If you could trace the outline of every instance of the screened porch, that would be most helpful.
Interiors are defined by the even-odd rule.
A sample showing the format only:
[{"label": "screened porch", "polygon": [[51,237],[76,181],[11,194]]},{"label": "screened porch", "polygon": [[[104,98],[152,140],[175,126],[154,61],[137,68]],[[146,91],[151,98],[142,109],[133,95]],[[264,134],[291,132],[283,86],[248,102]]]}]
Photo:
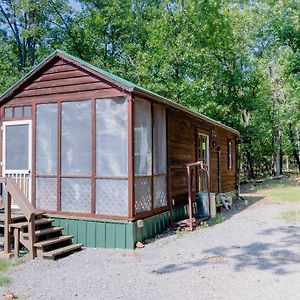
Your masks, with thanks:
[{"label": "screened porch", "polygon": [[[157,210],[167,206],[167,166],[166,143],[166,112],[163,106],[140,99],[130,100],[125,97],[69,101],[60,101],[48,103],[35,103],[31,106],[33,112],[23,117],[24,121],[32,120],[32,147],[28,141],[32,154],[32,162],[28,161],[30,172],[29,179],[31,183],[31,201],[38,209],[53,213],[73,215],[94,216],[116,219],[129,219],[133,216],[151,215]],[[7,123],[20,119],[12,113],[17,107],[7,107],[4,118]],[[6,138],[13,139],[13,134]]]}]

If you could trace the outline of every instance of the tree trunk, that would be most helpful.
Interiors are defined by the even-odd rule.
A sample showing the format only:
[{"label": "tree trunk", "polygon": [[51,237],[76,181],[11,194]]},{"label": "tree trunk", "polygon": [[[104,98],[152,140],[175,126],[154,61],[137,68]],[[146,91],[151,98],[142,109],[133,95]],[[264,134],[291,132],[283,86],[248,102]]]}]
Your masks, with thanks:
[{"label": "tree trunk", "polygon": [[251,179],[249,178],[254,178],[254,173],[253,162],[251,150],[251,144],[249,143],[248,145],[246,155],[247,153],[247,164],[248,178]]},{"label": "tree trunk", "polygon": [[274,158],[274,174],[275,176],[279,176],[281,173],[281,151],[280,132],[277,127],[274,131],[274,145],[275,149]]},{"label": "tree trunk", "polygon": [[294,138],[293,128],[291,123],[290,121],[288,127],[289,127],[289,131],[288,129],[290,141],[292,145],[292,150],[294,158],[297,163],[299,172],[300,172],[300,162],[299,151],[300,149],[298,149],[296,142]]}]

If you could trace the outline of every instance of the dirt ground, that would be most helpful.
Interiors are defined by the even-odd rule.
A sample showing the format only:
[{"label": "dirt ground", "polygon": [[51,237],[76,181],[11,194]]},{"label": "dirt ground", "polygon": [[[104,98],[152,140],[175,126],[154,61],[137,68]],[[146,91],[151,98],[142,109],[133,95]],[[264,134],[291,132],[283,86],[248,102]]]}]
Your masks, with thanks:
[{"label": "dirt ground", "polygon": [[12,283],[9,287],[1,288],[2,293],[7,290],[13,291],[21,299],[53,299],[57,300],[82,299],[185,299],[189,298],[200,299],[290,299],[300,299],[300,219],[294,213],[290,219],[290,212],[300,212],[300,201],[290,202],[283,202],[266,199],[262,193],[255,193],[251,188],[247,190],[248,207],[241,202],[229,212],[225,212],[226,220],[219,224],[187,233],[170,233],[150,243],[143,249],[133,251],[100,249],[86,249],[67,258],[56,261],[35,261],[25,263],[13,268],[10,272]]}]

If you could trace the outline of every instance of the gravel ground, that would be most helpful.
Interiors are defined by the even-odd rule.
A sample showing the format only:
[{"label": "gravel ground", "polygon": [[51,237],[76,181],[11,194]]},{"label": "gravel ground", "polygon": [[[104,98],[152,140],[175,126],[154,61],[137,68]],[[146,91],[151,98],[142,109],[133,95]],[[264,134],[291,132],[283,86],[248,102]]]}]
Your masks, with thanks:
[{"label": "gravel ground", "polygon": [[10,272],[13,283],[7,288],[18,295],[19,299],[65,299],[180,299],[191,297],[198,299],[290,299],[300,299],[300,223],[288,224],[281,216],[282,212],[291,209],[300,209],[300,204],[271,202],[253,194],[248,197],[250,205],[245,209],[241,206],[227,213],[227,221],[208,228],[200,228],[193,232],[178,234],[170,234],[146,245],[144,249],[134,251],[99,249],[88,249],[58,261],[38,261],[28,262],[13,268]]}]

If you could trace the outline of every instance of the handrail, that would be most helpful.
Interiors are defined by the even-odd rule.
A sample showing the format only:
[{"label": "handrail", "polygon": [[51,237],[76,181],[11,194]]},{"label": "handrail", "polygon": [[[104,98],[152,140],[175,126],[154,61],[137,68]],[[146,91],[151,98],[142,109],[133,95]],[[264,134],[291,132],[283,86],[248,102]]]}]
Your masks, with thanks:
[{"label": "handrail", "polygon": [[[0,177],[0,183],[4,184],[5,196],[5,207],[4,214],[5,212],[4,231],[4,255],[10,257],[12,253],[11,250],[11,240],[10,225],[12,220],[11,217],[11,210],[12,198],[20,209],[24,215],[28,222],[29,243],[28,244],[29,256],[32,260],[36,256],[35,251],[34,245],[35,239],[35,216],[36,210],[29,201],[24,194],[13,178],[5,177]],[[18,256],[18,245],[15,245],[15,255]],[[20,231],[16,230],[17,238],[15,241],[19,242],[19,232]]]},{"label": "handrail", "polygon": [[15,181],[11,178],[6,178],[6,188],[8,192],[9,192],[16,203],[28,221],[30,221],[36,212],[36,211],[32,205],[25,196],[20,188]]}]

